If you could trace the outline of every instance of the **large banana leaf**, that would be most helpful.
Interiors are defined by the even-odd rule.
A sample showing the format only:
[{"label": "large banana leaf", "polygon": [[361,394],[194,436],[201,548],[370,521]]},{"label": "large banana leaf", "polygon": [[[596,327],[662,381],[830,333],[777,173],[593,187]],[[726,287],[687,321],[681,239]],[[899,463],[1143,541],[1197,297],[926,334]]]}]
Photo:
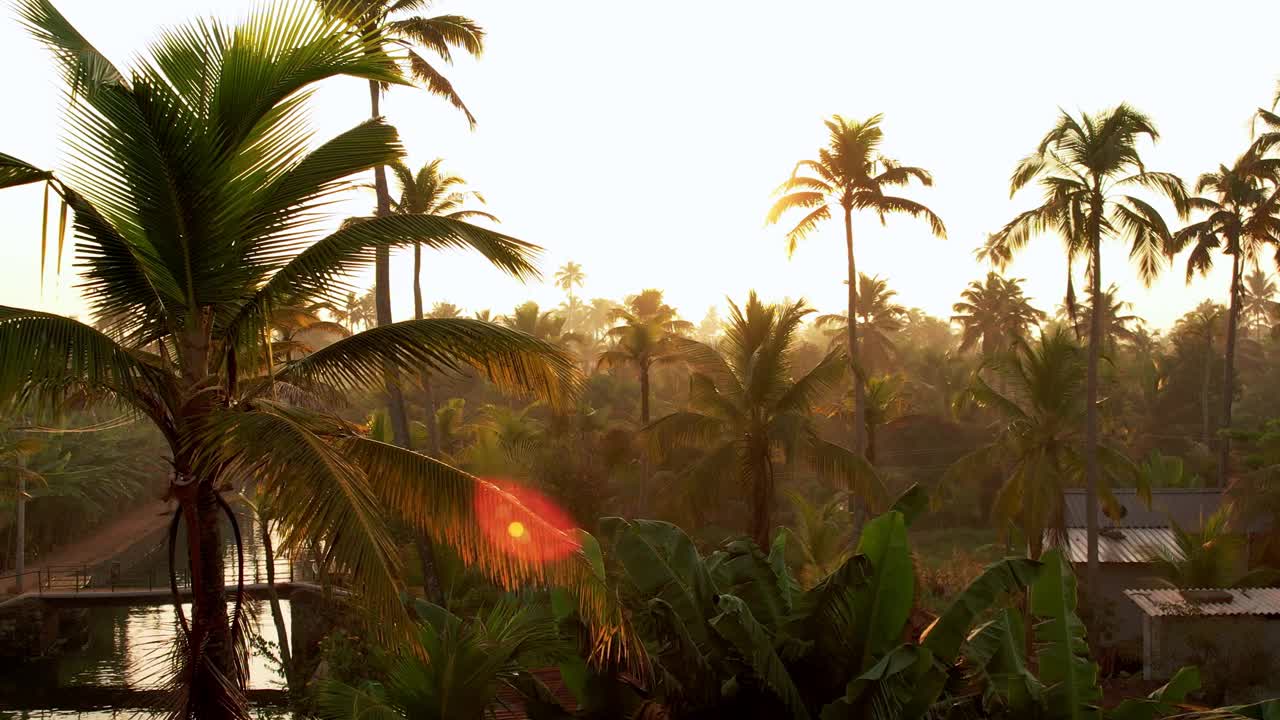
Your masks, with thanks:
[{"label": "large banana leaf", "polygon": [[791,613],[791,604],[786,580],[779,577],[775,564],[750,540],[743,539],[730,542],[707,563],[708,568],[718,592],[734,595],[742,599],[759,622],[767,627],[779,627]]},{"label": "large banana leaf", "polygon": [[1031,591],[1031,613],[1040,620],[1034,628],[1040,677],[1046,686],[1046,707],[1051,718],[1065,718],[1069,720],[1093,720],[1102,717],[1098,705],[1101,700],[1097,665],[1089,660],[1085,626],[1076,614],[1077,601],[1076,580],[1070,565],[1058,547],[1042,556],[1043,568]]},{"label": "large banana leaf", "polygon": [[1126,699],[1106,715],[1111,720],[1150,720],[1179,712],[1178,704],[1184,702],[1188,694],[1200,688],[1200,676],[1198,668],[1191,665],[1180,669],[1167,683],[1151,693],[1145,698]]},{"label": "large banana leaf", "polygon": [[981,688],[984,709],[990,712],[1000,709],[1008,710],[1015,717],[1030,716],[1041,703],[1043,686],[1027,666],[1025,655],[1025,631],[1020,613],[1016,609],[1008,608],[997,614],[995,618],[981,625],[970,634],[962,649],[969,682]]},{"label": "large banana leaf", "polygon": [[914,679],[912,699],[903,713],[903,717],[914,718],[921,717],[938,698],[946,683],[949,670],[959,654],[967,633],[979,616],[990,608],[1004,595],[1023,592],[1038,577],[1041,567],[1039,562],[1021,558],[1007,558],[991,565],[953,600],[946,610],[922,634],[921,645],[930,652],[933,660],[921,675]]},{"label": "large banana leaf", "polygon": [[691,539],[678,526],[659,521],[606,518],[601,521],[603,531],[614,538],[614,553],[640,597],[662,599],[679,616],[693,641],[701,647],[706,647],[710,639],[706,620],[715,613],[714,598],[718,592]]},{"label": "large banana leaf", "polygon": [[746,603],[739,597],[727,594],[718,596],[716,604],[720,612],[710,620],[710,625],[741,654],[757,677],[782,700],[796,720],[806,720],[810,717],[800,694],[788,671],[775,651],[772,638],[752,614]]},{"label": "large banana leaf", "polygon": [[855,593],[853,610],[857,628],[853,635],[853,644],[848,650],[854,658],[859,658],[860,668],[866,668],[899,643],[914,601],[915,573],[908,546],[905,517],[901,512],[891,511],[868,522],[863,530],[856,553],[867,558],[872,568],[868,583]]},{"label": "large banana leaf", "polygon": [[915,680],[929,671],[936,662],[928,649],[914,645],[899,645],[847,685],[844,696],[824,706],[821,715],[822,720],[896,720],[911,716],[909,706],[913,700]]}]

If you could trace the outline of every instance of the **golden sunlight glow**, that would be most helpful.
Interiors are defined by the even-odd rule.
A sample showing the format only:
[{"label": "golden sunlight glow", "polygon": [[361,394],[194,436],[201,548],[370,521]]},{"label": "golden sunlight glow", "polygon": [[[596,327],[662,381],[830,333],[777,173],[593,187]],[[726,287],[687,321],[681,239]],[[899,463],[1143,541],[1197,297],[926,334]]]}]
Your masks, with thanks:
[{"label": "golden sunlight glow", "polygon": [[512,521],[508,526],[507,531],[510,536],[518,539],[523,537],[525,533],[525,528],[523,523],[519,521]]}]

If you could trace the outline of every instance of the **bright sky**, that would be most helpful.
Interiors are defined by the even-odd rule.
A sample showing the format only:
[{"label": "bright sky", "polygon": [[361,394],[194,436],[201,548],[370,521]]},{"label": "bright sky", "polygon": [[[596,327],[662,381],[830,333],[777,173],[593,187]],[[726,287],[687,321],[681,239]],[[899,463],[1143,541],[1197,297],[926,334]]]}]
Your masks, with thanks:
[{"label": "bright sky", "polygon": [[[448,0],[434,10],[469,14],[489,29],[488,50],[480,62],[462,61],[447,72],[480,121],[474,133],[444,102],[413,90],[393,89],[383,108],[400,130],[416,166],[438,155],[485,194],[504,231],[546,247],[542,268],[548,280],[565,260],[579,261],[588,273],[582,296],[620,297],[647,287],[660,287],[685,316],[698,321],[709,306],[756,288],[766,298],[803,297],[828,312],[843,307],[844,250],[837,222],[813,235],[788,262],[781,227],[762,226],[773,188],[824,141],[823,116],[885,114],[886,154],[933,171],[935,187],[908,192],[937,211],[948,225],[949,240],[932,239],[923,224],[903,218],[882,229],[872,216],[854,220],[859,270],[886,275],[904,303],[945,317],[965,284],[986,274],[970,254],[986,235],[1038,199],[1033,189],[1009,200],[1008,174],[1051,125],[1058,108],[1093,111],[1126,99],[1155,118],[1164,138],[1145,154],[1150,168],[1176,172],[1188,179],[1236,156],[1248,141],[1250,112],[1272,100],[1280,70],[1273,33],[1280,24],[1280,3],[1076,0],[1069,6],[1037,2],[892,2],[683,0],[630,3],[585,0],[474,2]],[[0,24],[0,87],[16,108],[0,116],[0,150],[44,166],[58,162],[59,110],[51,62],[9,15]],[[120,65],[162,28],[205,13],[234,18],[251,5],[245,0],[54,0],[74,24]],[[39,279],[40,192],[23,189],[0,192],[5,263],[0,264],[0,303],[82,313],[71,273]],[[523,286],[470,257],[431,254],[423,277],[426,299],[504,312],[528,297],[555,306],[564,296],[548,283]],[[1222,271],[1187,288],[1179,266],[1148,292],[1127,266],[1125,248],[1114,244],[1104,256],[1104,283],[1118,282],[1141,316],[1162,327],[1209,295],[1225,299],[1227,279]],[[1042,309],[1053,310],[1064,292],[1063,254],[1056,238],[1042,238],[1013,265]],[[355,124],[368,114],[364,85],[338,80],[323,92],[313,114],[322,138]],[[393,279],[397,320],[411,313],[408,257],[399,258]]]}]

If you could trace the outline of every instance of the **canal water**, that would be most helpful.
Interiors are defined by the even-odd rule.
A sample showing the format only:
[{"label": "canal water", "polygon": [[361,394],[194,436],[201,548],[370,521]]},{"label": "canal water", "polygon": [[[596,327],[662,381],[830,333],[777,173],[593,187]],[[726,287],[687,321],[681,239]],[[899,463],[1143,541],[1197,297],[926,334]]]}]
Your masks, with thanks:
[{"label": "canal water", "polygon": [[[87,720],[157,715],[143,707],[122,707],[122,697],[138,697],[126,691],[151,690],[163,687],[169,666],[168,653],[173,647],[177,632],[173,606],[88,607],[84,635],[55,655],[0,669],[0,720],[35,718],[80,718]],[[247,600],[245,608],[255,642],[250,644],[250,690],[284,690],[284,679],[273,657],[278,639],[268,602]],[[144,584],[156,577],[162,587],[167,581],[167,555],[163,531],[138,543],[115,560],[114,573],[128,584]],[[240,512],[245,544],[246,583],[265,582],[266,559],[250,516]],[[225,550],[229,584],[235,581],[235,549],[229,542]],[[288,560],[276,559],[277,582],[289,581],[292,568]],[[288,717],[280,708],[266,705],[254,709],[262,718]],[[112,573],[111,562],[90,570],[98,584]],[[291,627],[289,601],[281,600],[286,629]],[[183,607],[189,618],[190,605]],[[186,557],[180,548],[177,558]]]}]

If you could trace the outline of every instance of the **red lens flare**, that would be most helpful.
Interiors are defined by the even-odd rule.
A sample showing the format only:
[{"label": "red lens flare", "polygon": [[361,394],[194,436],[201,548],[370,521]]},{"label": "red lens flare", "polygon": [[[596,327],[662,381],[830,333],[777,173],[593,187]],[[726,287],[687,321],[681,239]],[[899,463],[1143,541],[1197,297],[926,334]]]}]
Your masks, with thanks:
[{"label": "red lens flare", "polygon": [[476,513],[481,529],[492,544],[517,560],[538,564],[569,556],[580,548],[574,522],[557,504],[538,491],[507,480],[486,479],[480,486],[475,496]]}]

